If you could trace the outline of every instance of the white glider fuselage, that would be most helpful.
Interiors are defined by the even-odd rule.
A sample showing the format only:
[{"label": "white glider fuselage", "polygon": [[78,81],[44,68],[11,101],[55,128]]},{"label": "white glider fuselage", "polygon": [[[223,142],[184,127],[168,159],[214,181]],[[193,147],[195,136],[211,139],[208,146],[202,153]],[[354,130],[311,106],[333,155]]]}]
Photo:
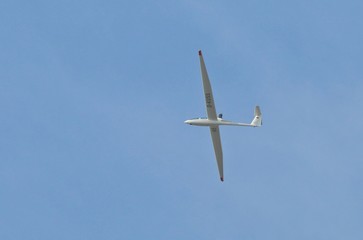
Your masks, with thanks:
[{"label": "white glider fuselage", "polygon": [[194,119],[186,120],[184,123],[191,125],[200,126],[214,126],[218,125],[235,126],[240,126],[257,127],[255,126],[250,124],[244,123],[239,123],[226,120],[225,120],[221,118],[217,118],[217,120],[212,120],[205,118],[198,118]]}]

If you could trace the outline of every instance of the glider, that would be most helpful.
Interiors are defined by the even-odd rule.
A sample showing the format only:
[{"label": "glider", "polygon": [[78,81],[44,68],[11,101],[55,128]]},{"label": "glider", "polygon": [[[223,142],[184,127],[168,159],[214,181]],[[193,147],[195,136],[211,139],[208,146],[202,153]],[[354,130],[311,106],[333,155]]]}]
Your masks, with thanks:
[{"label": "glider", "polygon": [[259,106],[255,106],[254,118],[250,124],[246,123],[242,123],[234,122],[222,119],[222,114],[217,115],[211,86],[206,68],[203,57],[201,51],[199,51],[199,55],[201,71],[202,78],[204,91],[207,114],[207,118],[196,118],[184,121],[184,123],[197,126],[208,126],[210,129],[211,136],[214,148],[215,155],[218,167],[220,177],[221,181],[224,181],[223,166],[223,155],[219,127],[220,125],[233,126],[259,127],[262,125],[262,116],[261,111]]}]

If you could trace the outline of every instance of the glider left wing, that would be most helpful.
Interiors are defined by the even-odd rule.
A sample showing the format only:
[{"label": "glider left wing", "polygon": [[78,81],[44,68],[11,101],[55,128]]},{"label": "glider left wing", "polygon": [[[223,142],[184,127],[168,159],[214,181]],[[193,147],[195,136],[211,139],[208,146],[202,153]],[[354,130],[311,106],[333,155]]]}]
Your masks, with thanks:
[{"label": "glider left wing", "polygon": [[200,52],[199,50],[199,55],[200,61],[201,71],[203,83],[204,92],[206,104],[207,113],[208,119],[213,120],[217,120],[217,116],[215,107],[213,95],[211,86],[206,68],[202,54],[201,50]]}]

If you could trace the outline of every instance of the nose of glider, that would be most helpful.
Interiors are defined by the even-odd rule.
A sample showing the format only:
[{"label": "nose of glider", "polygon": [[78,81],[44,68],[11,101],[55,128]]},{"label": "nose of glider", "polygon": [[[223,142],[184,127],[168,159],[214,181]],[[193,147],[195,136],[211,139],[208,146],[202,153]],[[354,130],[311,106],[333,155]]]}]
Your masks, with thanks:
[{"label": "nose of glider", "polygon": [[186,124],[190,124],[190,120],[187,120],[183,122]]}]

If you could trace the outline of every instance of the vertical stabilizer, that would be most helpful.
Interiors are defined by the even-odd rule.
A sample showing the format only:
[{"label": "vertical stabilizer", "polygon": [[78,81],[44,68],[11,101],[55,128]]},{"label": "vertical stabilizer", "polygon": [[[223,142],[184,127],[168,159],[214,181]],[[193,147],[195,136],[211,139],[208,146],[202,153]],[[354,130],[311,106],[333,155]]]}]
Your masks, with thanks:
[{"label": "vertical stabilizer", "polygon": [[251,123],[251,125],[255,127],[259,127],[262,126],[262,114],[259,106],[256,106],[255,109],[255,116]]}]

